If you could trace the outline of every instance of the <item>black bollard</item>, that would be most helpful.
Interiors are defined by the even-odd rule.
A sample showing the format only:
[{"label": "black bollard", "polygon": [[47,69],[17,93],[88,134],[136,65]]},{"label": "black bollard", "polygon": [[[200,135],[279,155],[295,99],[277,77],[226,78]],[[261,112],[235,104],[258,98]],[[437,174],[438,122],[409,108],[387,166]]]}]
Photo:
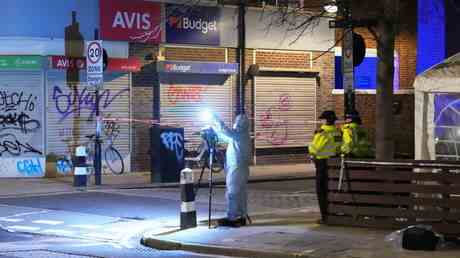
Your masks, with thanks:
[{"label": "black bollard", "polygon": [[87,186],[87,169],[86,158],[87,156],[86,147],[82,146],[80,146],[76,148],[76,157],[73,163],[74,163],[74,179],[73,186],[77,187],[86,186]]},{"label": "black bollard", "polygon": [[181,192],[181,198],[182,202],[181,205],[180,228],[185,229],[195,227],[197,226],[197,222],[195,206],[195,197],[194,186],[193,171],[189,168],[184,168],[181,172],[180,178]]}]

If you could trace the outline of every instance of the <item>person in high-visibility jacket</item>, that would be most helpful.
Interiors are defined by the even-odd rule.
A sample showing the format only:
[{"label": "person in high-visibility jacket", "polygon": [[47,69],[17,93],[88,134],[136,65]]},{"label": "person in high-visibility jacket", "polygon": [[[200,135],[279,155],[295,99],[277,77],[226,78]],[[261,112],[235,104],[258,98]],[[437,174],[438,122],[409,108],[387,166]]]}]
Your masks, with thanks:
[{"label": "person in high-visibility jacket", "polygon": [[327,170],[328,166],[328,159],[336,156],[339,152],[341,141],[341,135],[335,124],[337,118],[334,111],[326,110],[318,118],[325,121],[314,135],[313,140],[308,147],[309,154],[314,161],[316,172],[316,189],[320,211],[321,212],[322,222],[325,222],[327,218],[327,208],[328,178],[328,174]]},{"label": "person in high-visibility jacket", "polygon": [[346,123],[342,127],[342,139],[341,152],[345,157],[358,158],[368,158],[373,156],[372,152],[372,148],[370,143],[368,139],[368,134],[365,128],[362,127],[361,119],[357,111],[354,111],[346,115]]}]

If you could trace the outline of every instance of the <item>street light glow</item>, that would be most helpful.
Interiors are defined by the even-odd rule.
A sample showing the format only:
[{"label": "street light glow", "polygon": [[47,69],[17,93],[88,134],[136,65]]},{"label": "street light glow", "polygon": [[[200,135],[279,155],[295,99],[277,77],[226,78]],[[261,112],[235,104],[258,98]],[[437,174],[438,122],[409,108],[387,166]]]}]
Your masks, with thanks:
[{"label": "street light glow", "polygon": [[202,121],[207,122],[207,123],[212,122],[213,118],[213,112],[208,109],[206,109],[202,111],[200,115]]},{"label": "street light glow", "polygon": [[332,1],[324,5],[324,10],[328,13],[332,13],[330,14],[337,13],[338,9],[338,7],[336,3],[336,1]]}]

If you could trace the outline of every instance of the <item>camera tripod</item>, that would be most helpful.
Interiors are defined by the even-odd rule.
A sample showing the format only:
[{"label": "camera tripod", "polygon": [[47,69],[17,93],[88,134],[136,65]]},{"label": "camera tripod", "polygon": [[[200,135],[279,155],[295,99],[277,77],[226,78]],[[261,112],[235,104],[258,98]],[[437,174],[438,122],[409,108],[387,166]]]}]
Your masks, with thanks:
[{"label": "camera tripod", "polygon": [[209,156],[208,160],[209,164],[203,163],[201,170],[200,175],[195,192],[195,196],[197,195],[201,182],[204,172],[208,164],[209,169],[208,184],[209,189],[208,210],[208,228],[211,228],[211,210],[212,206],[213,180],[213,161],[216,149],[218,139],[217,135],[212,128],[208,128],[203,131],[201,136],[203,137],[208,148]]}]

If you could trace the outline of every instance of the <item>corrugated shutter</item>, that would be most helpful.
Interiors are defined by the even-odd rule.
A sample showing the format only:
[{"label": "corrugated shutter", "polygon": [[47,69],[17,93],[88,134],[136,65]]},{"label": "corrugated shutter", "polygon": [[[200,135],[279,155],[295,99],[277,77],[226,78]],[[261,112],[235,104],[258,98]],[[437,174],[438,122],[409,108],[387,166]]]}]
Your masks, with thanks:
[{"label": "corrugated shutter", "polygon": [[225,75],[206,75],[187,75],[194,84],[183,83],[183,80],[175,80],[173,75],[168,75],[168,80],[162,80],[160,92],[160,122],[165,125],[170,124],[184,128],[185,139],[187,139],[186,148],[194,148],[199,144],[200,138],[198,135],[193,135],[207,124],[200,119],[200,112],[206,109],[216,112],[227,125],[231,124],[232,114],[232,93],[233,77]]},{"label": "corrugated shutter", "polygon": [[[42,176],[44,172],[45,138],[44,140],[45,124],[45,99],[43,85],[43,71],[0,71],[0,177]],[[31,166],[26,164],[34,164]]]},{"label": "corrugated shutter", "polygon": [[316,94],[316,78],[306,77],[286,77],[264,76],[255,76],[255,133],[256,137],[255,144],[255,148],[303,147],[308,145],[313,135],[315,128],[315,116]]},{"label": "corrugated shutter", "polygon": [[[88,141],[85,136],[95,134],[95,101],[94,88],[87,86],[85,73],[80,72],[80,83],[76,84],[78,90],[70,89],[66,81],[66,73],[61,71],[50,71],[47,73],[48,115],[48,127],[47,134],[48,152],[58,154],[67,154],[75,149],[76,144],[86,143]],[[130,120],[131,116],[130,105],[130,74],[124,73],[106,73],[104,76],[104,87],[100,92],[101,96],[100,105],[100,110],[105,118],[118,118],[123,119],[123,122],[115,122],[118,129],[118,135],[114,143],[114,146],[124,158],[125,172],[130,170],[130,143],[131,131]],[[104,152],[104,143],[101,148]]]}]

